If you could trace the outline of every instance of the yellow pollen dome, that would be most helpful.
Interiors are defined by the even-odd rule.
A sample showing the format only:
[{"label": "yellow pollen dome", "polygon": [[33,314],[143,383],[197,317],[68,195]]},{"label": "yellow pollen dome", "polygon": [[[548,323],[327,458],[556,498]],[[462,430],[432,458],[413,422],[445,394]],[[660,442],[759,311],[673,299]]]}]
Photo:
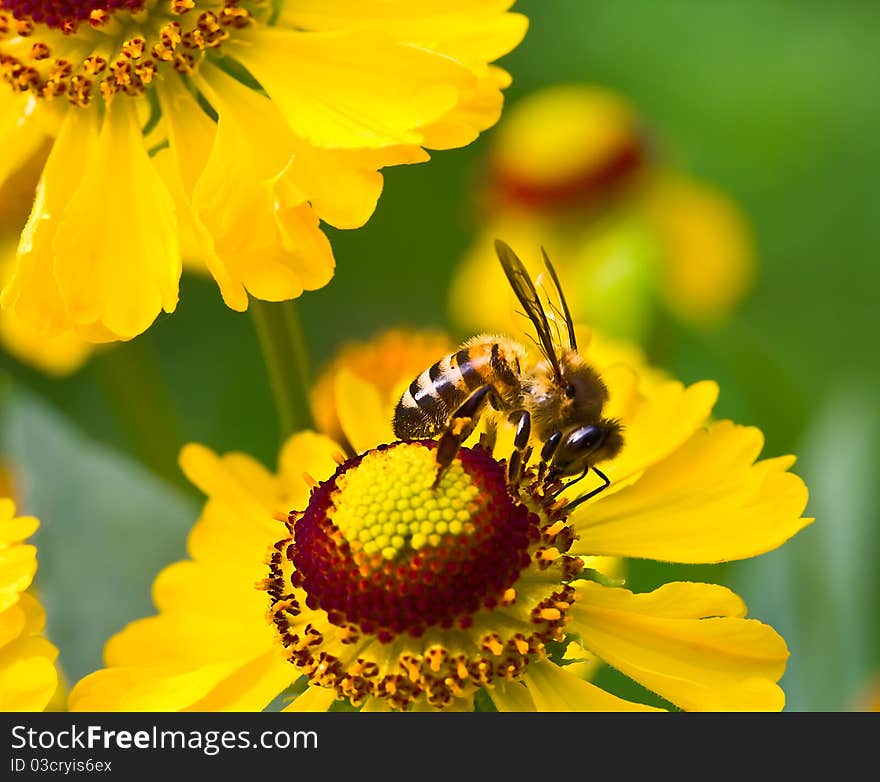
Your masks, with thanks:
[{"label": "yellow pollen dome", "polygon": [[480,496],[478,487],[459,462],[454,462],[444,474],[436,489],[431,488],[437,468],[432,450],[417,446],[370,452],[361,462],[358,470],[340,476],[334,497],[335,511],[333,521],[356,554],[360,552],[370,556],[379,551],[383,558],[389,560],[427,546],[440,546],[446,535],[473,534],[475,528],[471,518],[485,509],[486,498]]}]

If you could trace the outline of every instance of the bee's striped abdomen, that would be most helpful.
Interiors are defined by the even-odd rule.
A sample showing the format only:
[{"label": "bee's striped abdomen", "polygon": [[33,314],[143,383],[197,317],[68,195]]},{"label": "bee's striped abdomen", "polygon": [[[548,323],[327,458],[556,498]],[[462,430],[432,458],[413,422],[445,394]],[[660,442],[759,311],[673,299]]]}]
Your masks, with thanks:
[{"label": "bee's striped abdomen", "polygon": [[492,355],[497,355],[497,345],[486,343],[465,348],[443,358],[421,373],[410,385],[399,401],[395,411],[393,425],[396,436],[405,439],[434,436],[445,427],[452,412],[475,390],[493,381],[493,372],[490,363]]}]

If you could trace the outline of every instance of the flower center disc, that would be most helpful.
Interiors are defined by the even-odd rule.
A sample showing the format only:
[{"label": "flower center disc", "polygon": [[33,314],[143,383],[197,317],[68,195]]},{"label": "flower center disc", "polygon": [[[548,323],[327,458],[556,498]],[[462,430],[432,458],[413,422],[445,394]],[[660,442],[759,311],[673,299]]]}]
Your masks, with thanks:
[{"label": "flower center disc", "polygon": [[386,642],[405,632],[417,638],[429,627],[469,627],[472,614],[483,607],[492,609],[530,561],[529,546],[538,536],[538,517],[508,493],[504,466],[480,450],[462,449],[436,487],[435,443],[428,441],[394,444],[350,460],[314,492],[307,510],[295,519],[292,556],[294,585],[306,591],[308,607],[325,610],[334,625],[352,624]]},{"label": "flower center disc", "polygon": [[74,30],[79,23],[89,20],[94,11],[100,14],[111,14],[118,10],[124,9],[133,12],[143,8],[145,0],[0,0],[0,10],[10,11],[16,19],[33,21],[54,28],[70,31]]}]

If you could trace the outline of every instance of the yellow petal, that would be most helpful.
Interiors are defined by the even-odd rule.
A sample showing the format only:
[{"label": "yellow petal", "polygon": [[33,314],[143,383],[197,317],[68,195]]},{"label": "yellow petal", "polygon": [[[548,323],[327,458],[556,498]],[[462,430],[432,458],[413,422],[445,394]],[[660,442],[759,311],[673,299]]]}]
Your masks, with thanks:
[{"label": "yellow petal", "polygon": [[[735,602],[713,585],[697,584],[667,585],[666,591],[637,595],[623,589],[609,588],[590,582],[578,584],[578,598],[572,610],[571,630],[580,634],[582,644],[613,667],[685,710],[748,711],[782,709],[785,696],[776,684],[783,674],[788,654],[785,642],[772,628],[758,621],[724,614],[735,607]],[[712,610],[713,603],[719,610],[715,617],[698,618]],[[675,600],[682,602],[680,608],[675,607]]]},{"label": "yellow petal", "polygon": [[284,712],[323,712],[327,711],[337,698],[334,689],[315,686],[309,686],[306,690],[292,701],[293,702],[283,709]]},{"label": "yellow petal", "polygon": [[487,692],[499,712],[536,712],[536,706],[529,689],[524,683],[518,681],[508,682],[500,680]]},{"label": "yellow petal", "polygon": [[[468,69],[452,60],[428,51],[396,42],[378,31],[325,32],[304,33],[274,28],[261,28],[249,36],[238,36],[228,44],[230,53],[256,77],[282,111],[292,131],[315,146],[330,149],[360,149],[399,145],[421,144],[423,138],[418,128],[439,119],[457,104],[460,92],[472,88],[474,78]],[[295,68],[286,67],[291,62],[297,63]]]},{"label": "yellow petal", "polygon": [[793,459],[776,459],[754,462],[764,443],[759,430],[722,421],[696,433],[678,450],[646,471],[637,482],[574,512],[572,521],[579,535],[571,553],[601,554],[693,563],[719,562],[755,556],[777,547],[812,521],[801,516],[807,501],[807,490],[801,478],[786,471]]},{"label": "yellow petal", "polygon": [[253,568],[253,578],[259,578],[266,548],[284,535],[285,527],[275,518],[275,514],[289,512],[279,481],[256,461],[243,454],[228,454],[221,458],[208,449],[198,445],[187,445],[181,453],[180,462],[187,477],[208,495],[209,499],[199,520],[193,528],[188,539],[188,550],[192,558],[201,562],[219,563],[237,571],[239,567]]},{"label": "yellow petal", "polygon": [[15,516],[15,502],[8,498],[0,498],[0,549],[21,542],[34,534],[39,527],[39,522],[36,518],[29,516]]},{"label": "yellow petal", "polygon": [[374,211],[383,186],[383,176],[378,172],[379,164],[370,150],[326,151],[313,146],[299,139],[295,143],[293,160],[283,176],[283,184],[295,187],[308,196],[309,201],[321,219],[340,229],[351,229],[360,227],[367,221]]},{"label": "yellow petal", "polygon": [[181,262],[177,233],[177,223],[172,200],[148,156],[132,100],[113,100],[108,107],[101,133],[87,161],[82,178],[61,216],[54,242],[54,275],[70,317],[76,327],[90,339],[129,339],[144,331],[161,311],[171,312],[176,308]]},{"label": "yellow petal", "polygon": [[461,92],[459,102],[455,108],[442,118],[422,127],[423,143],[427,148],[441,150],[463,147],[475,140],[480,132],[494,125],[500,117],[503,104],[503,96],[493,75],[478,79],[472,88]]},{"label": "yellow petal", "polygon": [[42,638],[31,637],[21,639],[0,649],[0,712],[41,711],[45,709],[57,687],[58,677],[54,662],[58,651]]},{"label": "yellow petal", "polygon": [[546,712],[629,712],[660,711],[659,709],[624,700],[578,677],[566,672],[565,668],[546,661],[531,664],[524,676],[524,680],[533,699],[537,711]]},{"label": "yellow petal", "polygon": [[323,287],[333,275],[334,261],[329,242],[319,228],[317,216],[306,201],[306,195],[280,178],[292,160],[294,140],[277,109],[271,101],[215,68],[200,68],[200,85],[219,114],[216,134],[209,158],[194,187],[192,201],[196,213],[212,237],[216,263],[210,267],[228,305],[241,311],[247,307],[247,292],[261,299],[277,301],[298,297],[304,290]]},{"label": "yellow petal", "polygon": [[28,592],[25,592],[20,595],[18,603],[16,607],[23,611],[25,618],[25,624],[23,628],[23,634],[32,635],[40,634],[44,630],[46,622],[46,613],[38,599]]},{"label": "yellow petal", "polygon": [[340,459],[344,457],[343,448],[326,436],[310,432],[301,432],[290,437],[284,445],[279,458],[279,472],[290,510],[304,510],[308,502],[309,494],[313,483],[328,479],[335,471]]},{"label": "yellow petal", "polygon": [[274,648],[248,663],[220,683],[204,698],[190,705],[187,710],[201,712],[234,711],[261,711],[280,693],[284,691],[301,674],[284,658],[282,648],[276,644]]},{"label": "yellow petal", "polygon": [[18,595],[30,585],[37,570],[36,553],[35,547],[30,545],[21,545],[6,549],[0,549],[0,612],[18,601]]},{"label": "yellow petal", "polygon": [[617,389],[625,381],[609,371],[602,375],[609,388],[609,404],[604,414],[610,417],[620,417],[624,427],[624,446],[620,454],[612,461],[604,463],[602,468],[613,482],[624,481],[665,457],[686,441],[707,418],[717,398],[718,385],[710,381],[699,382],[685,388],[681,383],[670,381],[653,390],[649,397],[641,398],[628,410],[619,410],[617,406],[620,398],[629,396],[630,389]]},{"label": "yellow petal", "polygon": [[0,312],[0,343],[6,351],[20,361],[55,377],[67,376],[79,369],[92,354],[94,346],[71,330],[49,335],[42,334],[26,322],[17,317],[12,311],[5,309]]},{"label": "yellow petal", "polygon": [[397,40],[432,49],[465,62],[472,67],[482,66],[509,52],[522,40],[528,25],[527,18],[519,14],[503,13],[513,4],[513,0],[465,0],[434,2],[412,2],[408,0],[388,0],[380,4],[355,3],[350,0],[301,0],[292,4],[285,4],[280,16],[281,22],[295,28],[312,30],[367,29],[380,29]]},{"label": "yellow petal", "polygon": [[192,668],[234,661],[241,663],[254,658],[273,646],[275,639],[271,626],[263,620],[263,613],[257,614],[255,622],[228,612],[205,621],[205,612],[211,613],[213,608],[204,601],[191,607],[188,613],[161,614],[132,622],[108,641],[104,651],[105,664],[110,667],[166,665],[170,667]]},{"label": "yellow petal", "polygon": [[265,467],[247,454],[235,452],[220,456],[204,446],[197,444],[189,444],[182,449],[179,460],[182,469],[189,480],[210,497],[217,497],[233,509],[248,514],[260,516],[274,512],[282,495],[281,483]]},{"label": "yellow petal", "polygon": [[39,116],[40,112],[39,102],[34,100],[31,96],[5,89],[0,97],[0,147],[5,152],[0,158],[0,186],[4,183],[8,177],[27,162],[46,142],[48,136]]},{"label": "yellow petal", "polygon": [[[236,559],[210,559],[200,558],[197,562],[190,560],[179,561],[163,569],[155,579],[152,592],[155,607],[164,614],[190,614],[208,601],[222,605],[225,611],[243,621],[249,617],[253,617],[252,623],[258,629],[264,625],[263,618],[267,603],[265,594],[255,588],[255,581],[264,575],[262,562],[242,562]],[[210,584],[210,596],[206,596],[206,584]],[[285,530],[279,526],[279,539]]]},{"label": "yellow petal", "polygon": [[87,676],[76,684],[70,694],[68,705],[70,711],[144,711],[149,712],[182,710],[203,698],[238,667],[234,662],[221,665],[207,666],[189,671],[168,670],[164,668],[113,668],[100,670]]},{"label": "yellow petal", "polygon": [[10,643],[22,635],[26,625],[26,616],[24,611],[18,604],[11,604],[4,610],[0,612],[0,648]]},{"label": "yellow petal", "polygon": [[[48,336],[63,333],[73,327],[54,274],[55,253],[53,244],[64,212],[84,175],[86,164],[98,140],[97,112],[67,111],[42,173],[29,219],[22,232],[14,268],[2,294],[1,303],[37,333]],[[96,228],[90,219],[88,231],[79,230],[90,236]]]},{"label": "yellow petal", "polygon": [[357,453],[362,453],[380,444],[393,442],[395,438],[391,424],[392,411],[388,407],[375,386],[361,379],[343,367],[337,374],[335,384],[335,394],[337,402],[337,414],[344,434]]}]

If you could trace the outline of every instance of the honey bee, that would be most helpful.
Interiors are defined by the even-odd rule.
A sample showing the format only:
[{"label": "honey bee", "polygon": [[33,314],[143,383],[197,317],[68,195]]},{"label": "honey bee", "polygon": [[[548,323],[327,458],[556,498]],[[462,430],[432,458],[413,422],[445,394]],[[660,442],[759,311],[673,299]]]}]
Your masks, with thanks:
[{"label": "honey bee", "polygon": [[568,342],[567,348],[553,334],[548,316],[533,282],[520,259],[506,243],[496,239],[495,250],[511,286],[536,331],[541,360],[530,366],[524,345],[506,336],[480,335],[466,341],[456,353],[444,357],[416,377],[398,401],[392,425],[398,439],[437,438],[438,479],[453,460],[460,446],[472,433],[482,416],[488,425],[483,444],[493,445],[497,425],[505,418],[515,427],[514,450],[507,464],[510,483],[518,483],[533,451],[532,441],[540,448],[539,478],[547,484],[558,484],[565,477],[579,476],[564,488],[586,476],[592,469],[604,484],[574,501],[580,503],[608,487],[610,480],[594,465],[617,455],[623,444],[622,424],[602,415],[609,393],[600,376],[578,352],[574,326],[556,271],[542,248],[544,261],[559,298],[559,315],[564,318]]}]

